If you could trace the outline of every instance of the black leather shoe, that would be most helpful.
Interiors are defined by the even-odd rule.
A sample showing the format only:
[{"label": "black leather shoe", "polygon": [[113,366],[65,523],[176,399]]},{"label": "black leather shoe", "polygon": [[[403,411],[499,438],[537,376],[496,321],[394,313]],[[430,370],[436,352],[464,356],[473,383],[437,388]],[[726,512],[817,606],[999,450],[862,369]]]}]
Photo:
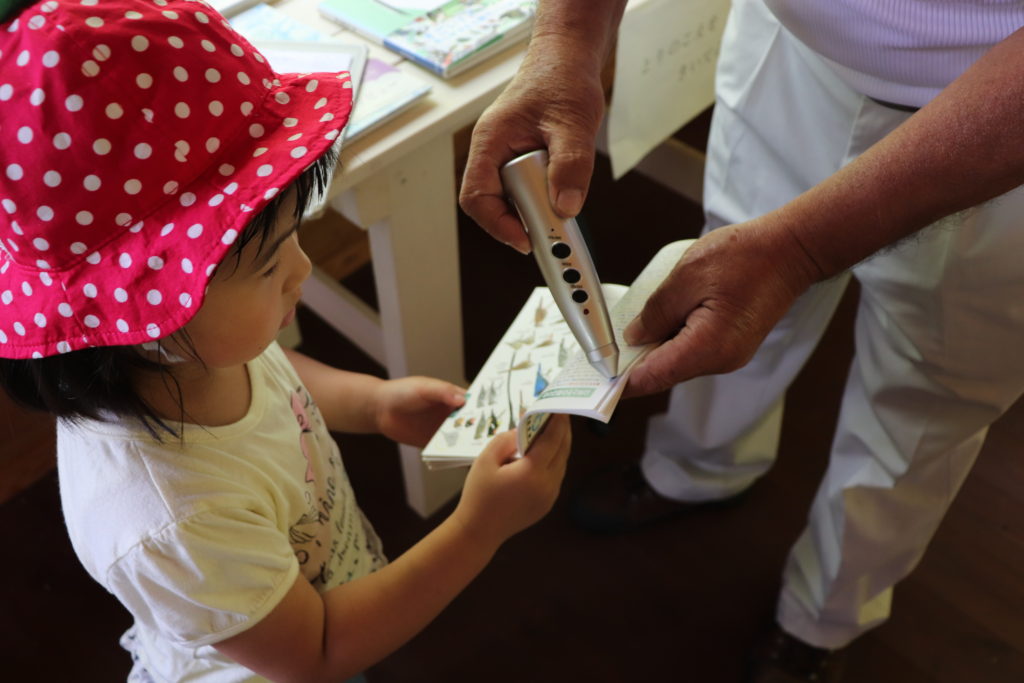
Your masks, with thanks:
[{"label": "black leather shoe", "polygon": [[577,525],[589,531],[600,533],[624,533],[676,518],[698,509],[705,510],[733,504],[741,497],[742,493],[724,500],[695,503],[676,501],[662,496],[653,490],[644,477],[638,462],[634,461],[598,471],[582,482],[570,495],[570,516]]},{"label": "black leather shoe", "polygon": [[812,646],[783,631],[779,626],[775,625],[772,630],[752,654],[745,683],[840,683],[844,649],[832,650]]}]

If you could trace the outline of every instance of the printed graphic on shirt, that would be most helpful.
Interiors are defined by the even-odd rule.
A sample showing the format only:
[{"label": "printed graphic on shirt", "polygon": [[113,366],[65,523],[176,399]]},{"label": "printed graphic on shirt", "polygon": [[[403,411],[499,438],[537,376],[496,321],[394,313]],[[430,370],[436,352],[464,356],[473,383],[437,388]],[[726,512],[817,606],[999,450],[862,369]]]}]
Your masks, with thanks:
[{"label": "printed graphic on shirt", "polygon": [[316,589],[322,590],[370,573],[385,564],[378,537],[359,510],[346,473],[336,450],[329,445],[326,426],[314,401],[306,388],[300,385],[291,392],[291,406],[300,429],[300,449],[305,460],[306,510],[289,526],[289,539],[300,565],[300,570]]},{"label": "printed graphic on shirt", "polygon": [[314,474],[309,452],[308,438],[315,438],[305,406],[312,404],[311,396],[300,386],[291,394],[291,406],[301,431],[299,437],[301,451],[307,463],[305,481],[309,483],[314,481]]}]

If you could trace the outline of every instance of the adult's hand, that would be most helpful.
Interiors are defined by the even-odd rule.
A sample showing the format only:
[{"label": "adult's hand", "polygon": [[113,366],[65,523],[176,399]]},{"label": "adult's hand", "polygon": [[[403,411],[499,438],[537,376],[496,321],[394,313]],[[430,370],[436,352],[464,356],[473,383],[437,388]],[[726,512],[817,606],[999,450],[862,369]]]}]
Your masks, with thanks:
[{"label": "adult's hand", "polygon": [[546,147],[549,154],[549,195],[557,211],[564,217],[574,217],[582,207],[593,170],[596,136],[604,111],[604,97],[600,79],[601,62],[596,55],[569,49],[564,42],[535,37],[521,67],[507,88],[483,114],[474,129],[459,201],[463,210],[495,238],[525,253],[530,251],[529,241],[517,216],[506,200],[499,174],[500,167],[518,155]]},{"label": "adult's hand", "polygon": [[775,226],[770,217],[718,229],[705,235],[689,248],[660,287],[652,294],[641,313],[625,330],[626,340],[632,344],[666,341],[650,353],[630,375],[625,394],[631,396],[657,393],[696,376],[729,372],[746,364],[771,329],[803,291],[822,276],[820,271],[789,232]]}]

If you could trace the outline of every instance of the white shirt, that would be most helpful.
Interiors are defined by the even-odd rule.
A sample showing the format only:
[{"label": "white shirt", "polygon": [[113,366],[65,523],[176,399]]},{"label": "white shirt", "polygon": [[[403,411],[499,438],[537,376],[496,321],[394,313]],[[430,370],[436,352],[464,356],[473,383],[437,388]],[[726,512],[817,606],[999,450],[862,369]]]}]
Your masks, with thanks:
[{"label": "white shirt", "polygon": [[924,105],[993,46],[1024,25],[1024,2],[1017,0],[766,0],[768,6],[784,26],[809,47],[826,59],[840,77],[856,91],[880,100],[919,107]]},{"label": "white shirt", "polygon": [[272,611],[300,573],[320,592],[367,574],[385,564],[379,540],[357,506],[337,448],[317,408],[281,349],[275,344],[247,366],[253,395],[247,415],[232,425],[208,428],[185,425],[184,446],[171,436],[160,444],[137,426],[90,421],[76,426],[63,421],[58,426],[58,468],[62,503],[72,543],[86,570],[126,606],[136,620],[131,648],[157,681],[220,683],[264,680],[220,655],[211,645],[246,630]]}]

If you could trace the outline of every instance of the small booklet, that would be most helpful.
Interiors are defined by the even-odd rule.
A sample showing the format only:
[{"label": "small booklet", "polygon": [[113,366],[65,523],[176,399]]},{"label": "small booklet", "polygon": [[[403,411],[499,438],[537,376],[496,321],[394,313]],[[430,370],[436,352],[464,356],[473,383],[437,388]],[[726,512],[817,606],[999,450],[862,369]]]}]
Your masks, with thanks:
[{"label": "small booklet", "polygon": [[609,381],[590,365],[559,311],[547,286],[535,289],[469,387],[465,405],[447,418],[422,451],[422,460],[432,469],[470,465],[497,432],[516,429],[518,451],[524,454],[552,413],[574,414],[608,422],[620,398],[630,372],[640,359],[657,345],[627,346],[622,337],[622,331],[642,309],[648,298],[670,272],[694,239],[669,243],[660,250],[630,286],[603,284],[603,289],[619,351],[619,376]]},{"label": "small booklet", "polygon": [[228,21],[232,27],[251,42],[261,41],[324,42],[338,42],[330,36],[309,26],[278,9],[262,3],[256,5],[230,16]]},{"label": "small booklet", "polygon": [[396,67],[372,57],[367,61],[361,88],[354,107],[352,118],[345,131],[345,141],[355,140],[386,123],[409,109],[416,103],[425,98],[431,92],[431,86],[414,74],[407,73]]},{"label": "small booklet", "polygon": [[207,0],[209,5],[223,16],[229,18],[261,2],[261,0]]},{"label": "small booklet", "polygon": [[346,44],[338,42],[274,41],[252,40],[253,45],[265,56],[277,73],[300,73],[318,71],[330,72],[349,71],[352,83],[352,92],[355,102],[359,101],[361,85],[368,58],[368,47],[364,44]]},{"label": "small booklet", "polygon": [[444,3],[409,0],[323,0],[319,7],[324,16],[387,47],[444,78],[452,77],[494,54],[528,37],[533,21],[537,0],[448,0]]}]

